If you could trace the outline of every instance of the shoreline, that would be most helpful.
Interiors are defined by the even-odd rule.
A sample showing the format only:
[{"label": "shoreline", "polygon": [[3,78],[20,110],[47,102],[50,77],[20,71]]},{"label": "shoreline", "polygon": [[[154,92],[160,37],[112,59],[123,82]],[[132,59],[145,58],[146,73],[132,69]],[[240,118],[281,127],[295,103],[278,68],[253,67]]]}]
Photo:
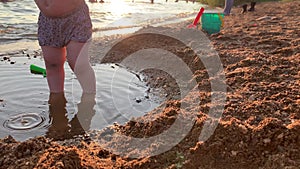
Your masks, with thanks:
[{"label": "shoreline", "polygon": [[[119,29],[109,30],[104,30],[113,33],[107,33],[99,32],[97,31],[93,33],[92,42],[91,46],[92,45],[98,45],[97,43],[101,42],[99,43],[105,42],[106,46],[107,44],[111,45],[111,41],[115,41],[119,40],[136,32],[140,30],[142,30],[148,27],[150,26],[134,26],[136,27],[122,28],[120,29],[121,33],[120,31],[119,33]],[[16,51],[27,51],[31,54],[35,52],[41,53],[41,50],[37,40],[25,40],[27,41],[10,42],[12,43],[2,44],[0,46],[0,56],[9,55],[7,56],[13,57],[17,57],[12,55],[19,53]],[[165,24],[162,26],[153,26],[156,27],[174,27],[177,25],[183,25],[186,23],[191,22],[187,20],[188,21],[182,21],[173,23]],[[89,51],[94,54],[97,49],[96,49],[94,48]]]},{"label": "shoreline", "polygon": [[[91,140],[93,133],[86,137],[82,136],[73,140],[58,142],[43,137],[31,139],[24,142],[16,142],[11,138],[1,139],[0,144],[1,151],[0,166],[8,168],[16,168],[24,166],[28,168],[126,168],[200,168],[271,168],[298,168],[300,164],[299,147],[300,111],[300,67],[300,41],[299,36],[300,12],[300,2],[267,2],[257,4],[256,11],[239,14],[240,8],[233,8],[234,15],[225,18],[225,26],[220,33],[212,35],[208,37],[218,54],[223,64],[228,88],[226,102],[223,114],[214,133],[204,143],[198,140],[204,124],[209,117],[208,112],[211,106],[210,81],[207,77],[207,73],[203,67],[192,67],[202,61],[191,59],[191,53],[180,45],[160,40],[158,44],[182,54],[182,58],[191,61],[191,68],[195,69],[192,80],[196,80],[198,89],[183,99],[170,99],[162,106],[144,116],[130,121],[124,125],[116,125],[98,133],[94,133],[97,138],[109,139],[102,147]],[[158,142],[142,150],[136,150],[125,144],[126,140],[110,137],[115,133],[138,138],[146,138],[158,135],[170,127],[179,115],[185,115],[196,114],[195,122],[190,131],[182,141],[164,153],[154,156],[137,159],[127,157],[138,154],[146,155],[158,147],[163,147],[163,142]],[[157,43],[157,37],[148,37],[147,41],[139,41],[137,37],[123,46],[119,46],[113,53],[109,53],[110,59],[104,60],[98,55],[107,56],[106,51],[123,36],[119,35],[101,41],[97,39],[91,46],[92,63],[105,62],[117,62],[122,59],[121,55],[130,55],[137,44],[152,45],[151,40]],[[155,85],[164,87],[175,94],[178,87],[173,79],[162,73],[149,71],[149,74],[153,76],[150,80]],[[103,147],[122,148],[129,152],[126,157],[111,153]],[[149,27],[144,29],[157,29],[161,31],[169,31],[180,32],[185,22],[173,28],[160,27],[156,28]],[[193,102],[180,113],[181,104]],[[201,104],[193,100],[197,97],[201,97]],[[170,137],[171,143],[175,139]]]}]

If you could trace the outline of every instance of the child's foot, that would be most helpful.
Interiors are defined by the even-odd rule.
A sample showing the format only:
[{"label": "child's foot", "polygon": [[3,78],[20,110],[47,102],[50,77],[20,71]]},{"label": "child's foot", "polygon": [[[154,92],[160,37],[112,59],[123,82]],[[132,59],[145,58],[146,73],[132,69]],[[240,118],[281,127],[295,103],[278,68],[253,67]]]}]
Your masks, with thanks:
[{"label": "child's foot", "polygon": [[256,2],[251,2],[251,6],[249,10],[247,10],[251,12],[255,11],[255,8]]},{"label": "child's foot", "polygon": [[247,4],[243,4],[242,6],[242,10],[241,13],[243,13],[247,12]]}]

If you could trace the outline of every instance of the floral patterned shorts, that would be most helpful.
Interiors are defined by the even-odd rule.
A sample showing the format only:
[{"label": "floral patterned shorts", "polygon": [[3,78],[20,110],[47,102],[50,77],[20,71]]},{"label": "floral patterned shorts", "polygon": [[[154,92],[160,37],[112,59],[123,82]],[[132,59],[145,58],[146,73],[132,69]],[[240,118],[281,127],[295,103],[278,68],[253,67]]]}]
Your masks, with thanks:
[{"label": "floral patterned shorts", "polygon": [[89,9],[86,3],[82,3],[81,6],[77,8],[74,12],[66,16],[54,18],[50,17],[47,17],[41,13],[40,13],[38,21],[38,40],[40,46],[63,47],[67,45],[71,41],[75,41],[85,43],[91,38],[92,34],[92,26],[91,19],[89,15]]}]

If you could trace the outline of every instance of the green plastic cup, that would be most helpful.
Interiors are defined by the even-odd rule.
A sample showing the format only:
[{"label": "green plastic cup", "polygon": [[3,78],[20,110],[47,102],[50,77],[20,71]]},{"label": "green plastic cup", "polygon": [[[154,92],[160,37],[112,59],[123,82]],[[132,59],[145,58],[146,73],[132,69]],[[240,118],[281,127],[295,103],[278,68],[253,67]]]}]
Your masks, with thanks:
[{"label": "green plastic cup", "polygon": [[33,64],[31,64],[30,67],[30,72],[34,74],[42,74],[45,78],[46,76],[46,69],[45,69]]}]

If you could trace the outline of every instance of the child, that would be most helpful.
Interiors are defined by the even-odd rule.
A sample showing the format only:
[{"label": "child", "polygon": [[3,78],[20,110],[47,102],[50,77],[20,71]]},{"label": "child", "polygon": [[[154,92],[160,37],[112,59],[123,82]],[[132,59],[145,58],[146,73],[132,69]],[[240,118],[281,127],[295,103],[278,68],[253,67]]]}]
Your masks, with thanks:
[{"label": "child", "polygon": [[64,61],[67,59],[69,65],[74,72],[81,86],[84,93],[95,93],[96,89],[95,74],[89,62],[88,52],[88,48],[92,33],[92,24],[90,19],[88,6],[86,5],[85,0],[34,0],[40,11],[38,22],[38,40],[42,50],[45,62],[46,68],[48,85],[51,93],[59,93],[64,92],[64,80],[65,76],[64,69]]}]

